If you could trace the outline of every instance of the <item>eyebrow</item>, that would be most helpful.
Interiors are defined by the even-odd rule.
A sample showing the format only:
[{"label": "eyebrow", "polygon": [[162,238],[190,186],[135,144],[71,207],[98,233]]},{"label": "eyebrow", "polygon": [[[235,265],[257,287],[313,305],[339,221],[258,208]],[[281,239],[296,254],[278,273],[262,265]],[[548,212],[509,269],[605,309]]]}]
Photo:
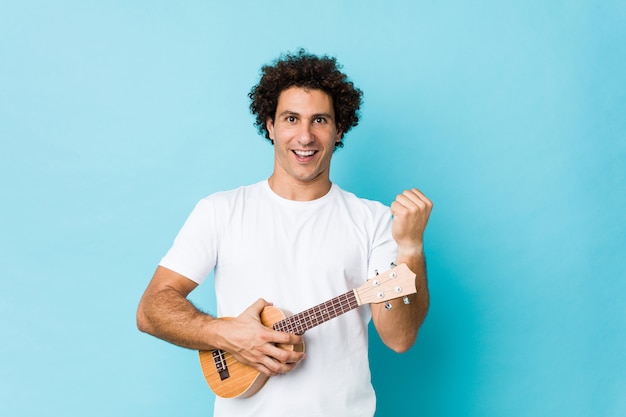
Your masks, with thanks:
[{"label": "eyebrow", "polygon": [[[300,113],[293,111],[289,110],[285,110],[278,115],[278,117],[282,117],[290,115],[299,116],[301,116]],[[334,120],[333,116],[329,113],[316,113],[318,114],[313,114],[311,118],[313,118],[324,117],[329,119]]]}]

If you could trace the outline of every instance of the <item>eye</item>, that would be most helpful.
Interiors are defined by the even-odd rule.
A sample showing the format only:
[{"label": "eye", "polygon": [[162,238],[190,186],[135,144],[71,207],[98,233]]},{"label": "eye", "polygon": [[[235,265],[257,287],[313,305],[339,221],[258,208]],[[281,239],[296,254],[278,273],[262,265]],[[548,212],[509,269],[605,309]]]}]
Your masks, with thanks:
[{"label": "eye", "polygon": [[296,117],[294,116],[287,116],[286,119],[286,121],[290,123],[294,123],[296,121]]},{"label": "eye", "polygon": [[323,117],[318,117],[314,119],[315,123],[321,124],[326,123],[326,119]]}]

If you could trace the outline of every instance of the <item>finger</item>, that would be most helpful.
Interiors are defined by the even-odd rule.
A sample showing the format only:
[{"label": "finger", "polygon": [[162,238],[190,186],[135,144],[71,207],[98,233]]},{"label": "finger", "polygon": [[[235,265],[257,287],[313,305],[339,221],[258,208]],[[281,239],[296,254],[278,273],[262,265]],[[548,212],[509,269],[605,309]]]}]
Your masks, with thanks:
[{"label": "finger", "polygon": [[290,333],[283,332],[270,330],[271,333],[266,335],[268,339],[266,339],[269,343],[280,344],[287,344],[294,345],[302,343],[303,339],[303,336]]},{"label": "finger", "polygon": [[[263,336],[262,339],[267,342],[262,346],[260,348],[263,354],[273,357],[281,362],[292,362],[301,360],[303,353],[290,348],[292,346],[296,346],[303,343],[303,336],[282,332],[269,330],[271,331]],[[282,344],[285,347],[281,347]]]},{"label": "finger", "polygon": [[[303,344],[303,336],[279,331],[272,330],[271,328],[263,327],[258,334],[258,338],[264,343],[258,346],[258,348],[263,354],[275,357],[282,362],[286,362],[288,358],[282,356],[287,352],[291,352],[291,350],[286,350],[275,346],[280,345],[284,345],[289,346]],[[276,352],[280,353],[276,357]]]},{"label": "finger", "polygon": [[260,316],[264,308],[273,304],[263,299],[258,299],[243,312],[239,317],[244,318],[251,318],[255,321],[260,322]]},{"label": "finger", "polygon": [[286,363],[282,363],[268,356],[263,363],[259,363],[254,366],[258,371],[268,376],[275,376],[281,374],[285,374],[292,371],[294,369],[299,365],[300,361]]},{"label": "finger", "polygon": [[[279,374],[288,372],[295,367],[301,358],[297,357],[293,358],[280,348],[274,347],[271,345],[266,345],[260,347],[255,351],[242,352],[238,354],[233,353],[233,355],[238,362],[253,368],[265,375],[270,376],[274,376]],[[288,362],[281,362],[280,357],[285,358]]]},{"label": "finger", "polygon": [[415,188],[414,188],[407,193],[409,197],[410,198],[415,202],[420,202],[424,203],[426,207],[430,210],[432,210],[433,204],[431,200],[424,194],[419,190]]},{"label": "finger", "polygon": [[299,352],[277,348],[277,351],[272,352],[265,358],[267,358],[263,363],[263,365],[273,372],[278,373],[285,373],[289,372],[297,366],[301,362],[304,357],[304,352]]},{"label": "finger", "polygon": [[250,366],[262,373],[269,376],[274,376],[278,374],[289,372],[296,367],[299,362],[303,359],[305,353],[299,352],[290,352],[279,348],[275,351],[270,351],[263,354],[259,351],[254,360],[250,361],[245,360],[241,362]]},{"label": "finger", "polygon": [[432,204],[429,199],[423,200],[414,194],[410,195],[400,194],[397,199],[391,206],[391,210],[395,217],[400,216],[424,213],[427,215],[432,211]]},{"label": "finger", "polygon": [[300,352],[293,350],[287,346],[282,346],[285,348],[277,347],[273,347],[272,349],[268,349],[267,354],[270,357],[281,364],[293,364],[299,362],[304,357],[304,352]]},{"label": "finger", "polygon": [[276,376],[280,374],[285,374],[289,372],[294,369],[297,364],[282,364],[277,361],[269,357],[265,363],[259,364],[255,368],[260,372],[268,376]]},{"label": "finger", "polygon": [[278,375],[277,374],[277,373],[273,371],[264,365],[264,364],[259,363],[257,364],[250,364],[251,366],[259,372],[265,375],[270,377]]},{"label": "finger", "polygon": [[254,302],[250,307],[254,310],[257,311],[261,311],[264,307],[273,305],[273,304],[267,301],[262,298],[260,298]]},{"label": "finger", "polygon": [[405,190],[404,194],[408,196],[410,198],[417,198],[423,201],[430,201],[427,196],[418,189],[416,188],[411,188],[413,189]]},{"label": "finger", "polygon": [[416,203],[409,199],[405,196],[399,195],[395,201],[390,206],[392,213],[395,217],[402,217],[410,214],[410,213],[419,211],[427,207],[424,202]]},{"label": "finger", "polygon": [[397,200],[400,203],[408,207],[413,204],[421,207],[425,205],[428,206],[433,204],[422,192],[415,188],[409,190],[405,190],[402,194],[398,195]]}]

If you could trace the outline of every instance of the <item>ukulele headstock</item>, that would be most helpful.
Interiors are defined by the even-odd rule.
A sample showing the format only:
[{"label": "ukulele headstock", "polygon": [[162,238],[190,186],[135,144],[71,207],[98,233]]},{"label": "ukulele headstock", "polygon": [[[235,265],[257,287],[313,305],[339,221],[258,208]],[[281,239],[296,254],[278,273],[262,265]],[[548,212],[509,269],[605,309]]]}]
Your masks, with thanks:
[{"label": "ukulele headstock", "polygon": [[416,275],[410,270],[406,264],[400,264],[383,273],[377,275],[367,280],[367,282],[354,290],[359,305],[370,303],[379,303],[416,293],[415,279]]}]

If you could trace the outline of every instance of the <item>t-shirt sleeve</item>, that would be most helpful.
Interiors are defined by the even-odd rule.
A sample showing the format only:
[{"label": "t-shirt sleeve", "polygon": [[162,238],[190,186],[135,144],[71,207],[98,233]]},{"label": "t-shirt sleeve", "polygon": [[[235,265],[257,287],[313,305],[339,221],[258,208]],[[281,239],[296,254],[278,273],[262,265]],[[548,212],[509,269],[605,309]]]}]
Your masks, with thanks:
[{"label": "t-shirt sleeve", "polygon": [[199,284],[203,282],[215,266],[217,258],[218,226],[216,222],[215,208],[210,199],[203,199],[194,208],[177,235],[170,249],[160,261],[159,265],[178,273],[190,279]]}]

